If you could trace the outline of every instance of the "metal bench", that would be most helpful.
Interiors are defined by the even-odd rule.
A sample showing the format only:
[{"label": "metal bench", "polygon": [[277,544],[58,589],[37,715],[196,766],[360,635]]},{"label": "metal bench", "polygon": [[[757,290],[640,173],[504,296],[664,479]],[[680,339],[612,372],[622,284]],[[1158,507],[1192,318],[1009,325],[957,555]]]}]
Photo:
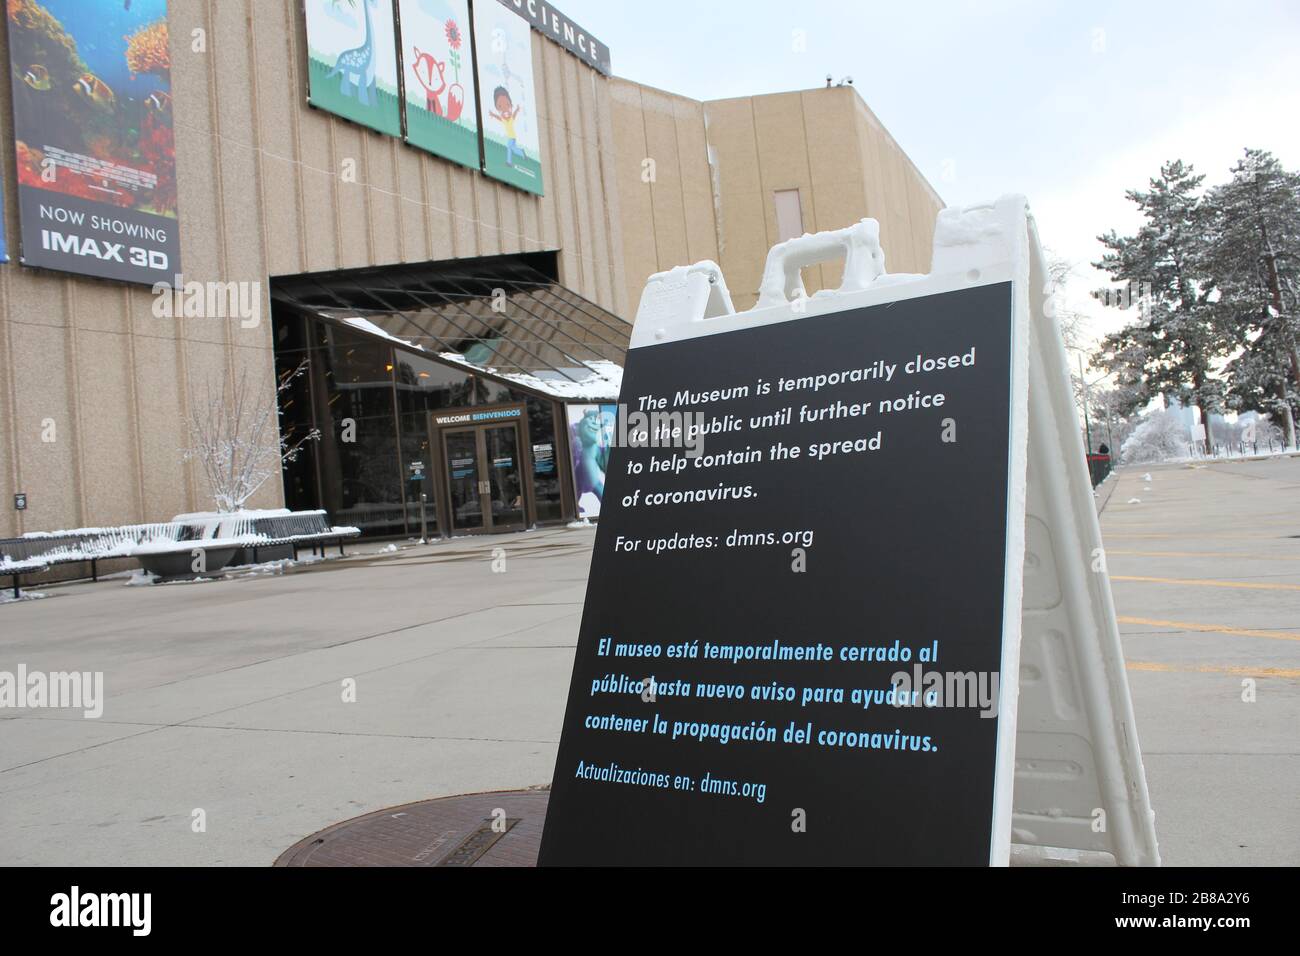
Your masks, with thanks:
[{"label": "metal bench", "polygon": [[0,564],[35,561],[46,566],[38,569],[25,570],[18,573],[36,573],[51,566],[74,563],[91,563],[92,579],[97,580],[98,561],[109,558],[128,558],[132,549],[143,541],[165,538],[179,539],[184,530],[171,523],[147,524],[53,532],[33,532],[18,538],[0,540]]},{"label": "metal bench", "polygon": [[337,544],[340,556],[345,555],[343,540],[359,536],[361,529],[351,526],[331,527],[325,510],[258,516],[252,519],[252,533],[267,539],[251,545],[255,564],[258,547],[290,544],[296,561],[298,553],[298,548],[310,544],[314,553],[318,550],[323,558],[327,543],[333,542]]},{"label": "metal bench", "polygon": [[21,597],[20,580],[21,575],[25,573],[37,573],[48,570],[49,564],[39,559],[29,559],[15,561],[5,557],[0,559],[0,574],[12,577],[12,590],[15,598]]}]

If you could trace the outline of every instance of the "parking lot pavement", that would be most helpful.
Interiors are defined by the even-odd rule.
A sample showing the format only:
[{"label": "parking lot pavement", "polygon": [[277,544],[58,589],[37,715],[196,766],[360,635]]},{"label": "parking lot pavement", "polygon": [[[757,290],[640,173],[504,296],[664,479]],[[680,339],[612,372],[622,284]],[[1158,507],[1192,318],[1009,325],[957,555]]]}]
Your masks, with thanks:
[{"label": "parking lot pavement", "polygon": [[1129,468],[1121,472],[1100,519],[1163,860],[1170,865],[1300,864],[1300,583],[1300,458]]}]

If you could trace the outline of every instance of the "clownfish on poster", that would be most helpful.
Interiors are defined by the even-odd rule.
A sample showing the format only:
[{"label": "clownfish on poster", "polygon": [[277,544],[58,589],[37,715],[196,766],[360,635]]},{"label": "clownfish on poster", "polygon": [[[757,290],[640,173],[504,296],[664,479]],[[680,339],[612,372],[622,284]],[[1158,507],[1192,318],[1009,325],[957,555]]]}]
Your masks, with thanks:
[{"label": "clownfish on poster", "polygon": [[23,74],[23,80],[26,85],[39,92],[51,90],[52,82],[48,70],[41,64],[31,64]]},{"label": "clownfish on poster", "polygon": [[81,100],[98,109],[110,111],[116,106],[116,94],[103,80],[89,72],[82,74],[73,85],[73,91]]}]

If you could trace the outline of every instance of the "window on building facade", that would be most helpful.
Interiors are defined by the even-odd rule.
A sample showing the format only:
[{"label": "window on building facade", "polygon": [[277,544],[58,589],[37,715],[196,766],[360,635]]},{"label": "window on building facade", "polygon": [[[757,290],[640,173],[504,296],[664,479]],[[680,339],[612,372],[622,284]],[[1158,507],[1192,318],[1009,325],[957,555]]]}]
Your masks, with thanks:
[{"label": "window on building facade", "polygon": [[802,235],[805,231],[803,223],[799,190],[795,189],[774,191],[774,196],[777,230],[777,241],[782,242]]}]

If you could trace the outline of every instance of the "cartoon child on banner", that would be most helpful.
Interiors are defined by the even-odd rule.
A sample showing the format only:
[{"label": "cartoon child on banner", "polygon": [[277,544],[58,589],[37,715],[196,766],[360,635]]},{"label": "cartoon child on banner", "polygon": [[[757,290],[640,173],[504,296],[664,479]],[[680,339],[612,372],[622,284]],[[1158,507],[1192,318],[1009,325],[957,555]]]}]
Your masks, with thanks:
[{"label": "cartoon child on banner", "polygon": [[[520,158],[525,158],[524,150],[518,145],[515,130],[515,121],[522,110],[522,106],[515,106],[508,90],[503,86],[497,86],[492,95],[496,111],[489,111],[489,115],[501,123],[507,140],[506,149],[506,164],[513,167],[516,153]],[[508,67],[503,66],[508,76]]]},{"label": "cartoon child on banner", "polygon": [[520,145],[517,127],[525,133],[529,130],[526,105],[532,86],[531,71],[527,68],[524,76],[511,69],[511,55],[529,57],[528,31],[524,29],[522,42],[517,38],[513,41],[505,29],[497,27],[492,30],[491,48],[500,58],[499,66],[489,68],[500,76],[500,81],[492,91],[491,101],[494,108],[488,110],[488,116],[500,123],[506,141],[505,162],[511,169],[516,167],[515,159],[527,159],[524,148]]}]

